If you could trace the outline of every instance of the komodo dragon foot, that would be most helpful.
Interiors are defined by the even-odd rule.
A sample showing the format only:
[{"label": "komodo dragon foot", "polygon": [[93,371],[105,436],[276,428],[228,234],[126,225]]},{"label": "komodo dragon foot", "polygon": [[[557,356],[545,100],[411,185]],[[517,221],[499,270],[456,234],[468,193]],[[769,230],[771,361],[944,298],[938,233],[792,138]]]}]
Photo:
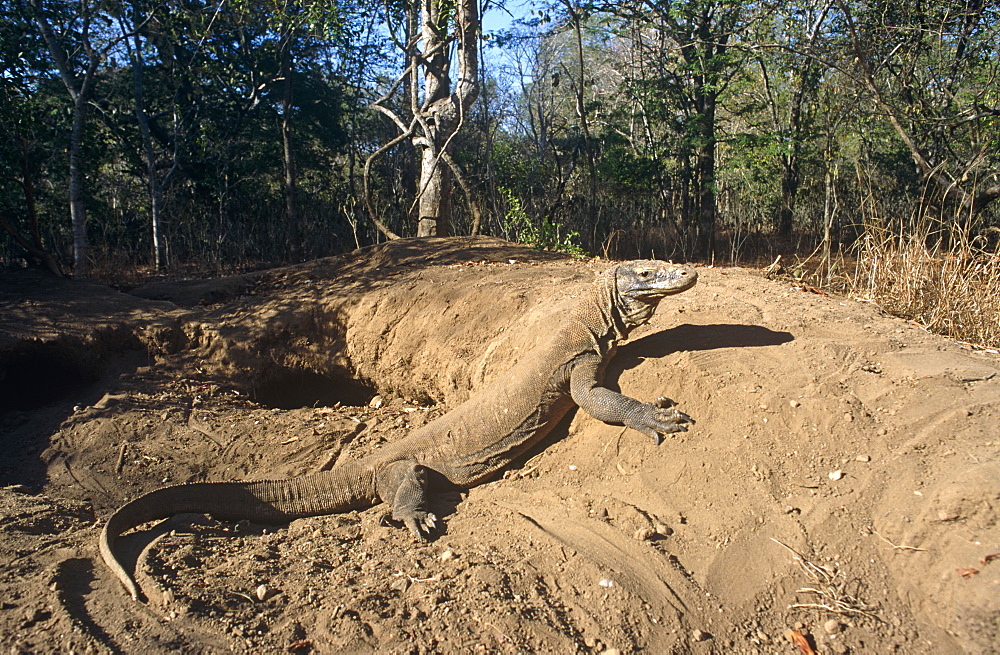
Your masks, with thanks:
[{"label": "komodo dragon foot", "polygon": [[389,464],[376,474],[376,487],[379,497],[392,506],[392,519],[403,523],[416,537],[421,542],[425,542],[430,533],[436,526],[437,517],[425,509],[428,498],[428,476],[427,469],[411,460],[400,460]]},{"label": "komodo dragon foot", "polygon": [[662,442],[663,435],[688,431],[688,425],[696,422],[689,415],[674,408],[675,403],[667,398],[661,397],[652,403],[643,403],[644,407],[640,412],[625,423],[630,427],[652,438],[656,446]]}]

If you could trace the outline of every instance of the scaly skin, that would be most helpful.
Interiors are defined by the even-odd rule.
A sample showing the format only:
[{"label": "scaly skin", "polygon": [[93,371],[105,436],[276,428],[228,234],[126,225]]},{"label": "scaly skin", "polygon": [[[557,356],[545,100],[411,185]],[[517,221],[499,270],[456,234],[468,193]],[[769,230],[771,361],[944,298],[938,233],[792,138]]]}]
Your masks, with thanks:
[{"label": "scaly skin", "polygon": [[136,601],[141,591],[113,553],[117,536],[147,521],[189,512],[208,513],[221,520],[248,520],[265,523],[284,523],[292,519],[359,509],[383,502],[391,505],[393,518],[405,524],[422,541],[435,526],[436,518],[427,509],[429,471],[459,487],[472,487],[485,481],[547,435],[575,404],[599,420],[633,428],[660,443],[663,435],[686,430],[691,419],[680,411],[633,399],[603,387],[604,369],[618,344],[631,330],[649,321],[661,299],[693,287],[698,275],[690,267],[654,260],[637,260],[616,265],[603,273],[549,342],[535,348],[510,370],[454,410],[363,459],[318,474],[286,480],[181,484],[156,490],[127,503],[110,517],[102,532],[99,545],[102,557]]}]

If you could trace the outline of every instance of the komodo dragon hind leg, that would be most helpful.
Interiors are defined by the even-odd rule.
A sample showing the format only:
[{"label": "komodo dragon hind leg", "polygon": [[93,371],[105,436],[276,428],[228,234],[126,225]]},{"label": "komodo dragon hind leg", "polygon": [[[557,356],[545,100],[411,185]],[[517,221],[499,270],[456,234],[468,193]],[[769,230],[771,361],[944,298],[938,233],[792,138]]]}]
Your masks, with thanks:
[{"label": "komodo dragon hind leg", "polygon": [[426,468],[411,460],[401,460],[385,465],[376,476],[376,486],[378,495],[383,501],[392,506],[392,519],[404,523],[421,542],[426,541],[426,537],[435,526],[436,516],[426,510],[428,495],[428,473]]}]

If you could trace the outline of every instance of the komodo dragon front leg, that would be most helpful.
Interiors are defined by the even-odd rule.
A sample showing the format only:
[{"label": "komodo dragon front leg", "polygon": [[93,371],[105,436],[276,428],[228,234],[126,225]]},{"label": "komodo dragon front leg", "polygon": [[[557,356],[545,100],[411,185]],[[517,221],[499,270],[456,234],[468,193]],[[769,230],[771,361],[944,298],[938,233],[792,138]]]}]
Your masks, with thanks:
[{"label": "komodo dragon front leg", "polygon": [[636,430],[652,438],[655,444],[660,445],[663,434],[670,434],[687,430],[687,424],[694,422],[687,414],[673,408],[663,407],[637,400],[614,391],[603,386],[602,373],[602,360],[595,352],[580,356],[573,366],[570,376],[570,392],[574,402],[594,418],[607,423],[623,425]]}]

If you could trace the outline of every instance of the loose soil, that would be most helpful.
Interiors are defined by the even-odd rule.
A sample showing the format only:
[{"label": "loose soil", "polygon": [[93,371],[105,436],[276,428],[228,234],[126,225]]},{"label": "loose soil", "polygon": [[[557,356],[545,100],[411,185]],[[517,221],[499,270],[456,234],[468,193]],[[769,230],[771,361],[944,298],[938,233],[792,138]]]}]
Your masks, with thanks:
[{"label": "loose soil", "polygon": [[702,268],[695,289],[664,301],[654,319],[621,348],[608,373],[609,384],[640,400],[668,396],[698,422],[657,447],[648,438],[575,412],[547,442],[492,483],[442,496],[435,507],[445,526],[425,545],[386,518],[384,507],[269,526],[185,515],[139,530],[120,544],[150,602],[134,603],[99,559],[96,542],[103,519],[129,498],[171,482],[298,476],[360,457],[455,406],[546,337],[607,261],[578,262],[489,239],[398,241],[334,258],[220,280],[154,283],[128,293],[25,271],[0,277],[0,643],[8,652],[308,652],[805,653],[996,653],[1000,647],[1000,366],[996,352],[976,352],[852,300],[818,294],[741,269]]}]

